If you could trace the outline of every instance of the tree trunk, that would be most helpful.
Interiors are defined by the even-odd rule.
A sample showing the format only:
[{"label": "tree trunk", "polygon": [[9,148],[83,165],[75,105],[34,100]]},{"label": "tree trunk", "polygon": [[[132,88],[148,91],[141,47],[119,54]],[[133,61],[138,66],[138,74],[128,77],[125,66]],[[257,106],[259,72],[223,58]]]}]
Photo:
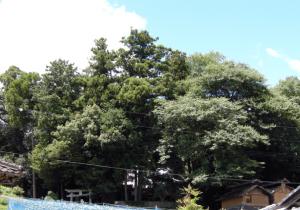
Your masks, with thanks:
[{"label": "tree trunk", "polygon": [[63,200],[64,198],[64,190],[63,181],[61,181],[60,184],[60,199]]},{"label": "tree trunk", "polygon": [[36,178],[35,173],[36,172],[32,171],[32,197],[35,198],[36,198]]},{"label": "tree trunk", "polygon": [[188,172],[190,175],[192,172],[192,166],[190,158],[187,160]]}]

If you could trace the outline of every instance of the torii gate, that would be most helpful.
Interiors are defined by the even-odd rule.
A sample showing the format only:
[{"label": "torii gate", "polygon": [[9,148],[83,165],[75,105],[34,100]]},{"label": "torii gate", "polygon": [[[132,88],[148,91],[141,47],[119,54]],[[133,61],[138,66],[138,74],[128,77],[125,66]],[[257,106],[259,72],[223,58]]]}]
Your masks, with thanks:
[{"label": "torii gate", "polygon": [[91,194],[92,196],[91,190],[77,189],[66,189],[65,191],[69,194],[65,197],[69,197],[71,202],[75,201],[74,200],[74,198],[87,197],[89,197],[89,203],[92,203]]}]

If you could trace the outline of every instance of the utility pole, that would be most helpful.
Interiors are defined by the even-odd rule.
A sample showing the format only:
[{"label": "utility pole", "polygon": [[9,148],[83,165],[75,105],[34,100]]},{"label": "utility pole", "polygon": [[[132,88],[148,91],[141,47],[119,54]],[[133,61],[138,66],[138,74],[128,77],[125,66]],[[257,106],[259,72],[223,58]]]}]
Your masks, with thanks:
[{"label": "utility pole", "polygon": [[139,174],[139,170],[135,170],[135,179],[134,184],[135,182],[134,195],[134,201],[138,201],[138,184],[139,180],[138,176]]},{"label": "utility pole", "polygon": [[[36,178],[34,170],[32,168],[32,198],[36,198]],[[34,148],[34,140],[32,137],[32,143],[31,141],[32,145],[32,152]]]},{"label": "utility pole", "polygon": [[125,197],[125,201],[128,201],[128,189],[127,185],[128,179],[128,172],[126,169],[125,176],[124,189]]}]

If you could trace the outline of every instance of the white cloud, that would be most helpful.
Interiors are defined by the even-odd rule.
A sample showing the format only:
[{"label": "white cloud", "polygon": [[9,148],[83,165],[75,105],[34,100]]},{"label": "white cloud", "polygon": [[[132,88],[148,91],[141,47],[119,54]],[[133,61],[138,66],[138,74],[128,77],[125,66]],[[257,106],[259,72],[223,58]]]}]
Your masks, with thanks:
[{"label": "white cloud", "polygon": [[87,66],[91,48],[97,38],[104,37],[108,39],[108,45],[112,48],[116,48],[121,46],[120,41],[121,37],[128,35],[130,31],[130,28],[145,29],[146,25],[146,20],[142,17],[132,12],[127,11],[124,6],[113,6],[106,0],[1,0],[0,5],[0,72],[4,71],[11,65],[15,65],[26,71],[34,71],[43,72],[47,64],[51,61],[60,58],[69,60],[74,63],[80,68],[84,68]]},{"label": "white cloud", "polygon": [[291,69],[295,70],[299,72],[300,72],[300,60],[290,59],[292,60],[289,60],[287,61]]},{"label": "white cloud", "polygon": [[286,56],[281,54],[277,51],[271,48],[267,48],[266,50],[267,54],[268,54],[273,57],[278,58],[287,63],[290,68],[290,69],[300,72],[300,60],[294,59],[292,59]]},{"label": "white cloud", "polygon": [[273,57],[280,58],[281,56],[277,51],[271,48],[266,48],[266,52],[271,56]]}]

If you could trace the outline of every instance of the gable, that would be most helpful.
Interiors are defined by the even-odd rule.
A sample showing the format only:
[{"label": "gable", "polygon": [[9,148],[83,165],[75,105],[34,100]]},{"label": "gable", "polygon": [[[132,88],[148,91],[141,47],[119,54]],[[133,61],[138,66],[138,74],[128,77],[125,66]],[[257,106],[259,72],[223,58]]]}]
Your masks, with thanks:
[{"label": "gable", "polygon": [[288,193],[294,190],[293,189],[293,188],[289,186],[285,185],[286,186],[279,186],[275,188],[273,193],[278,193],[279,192],[284,193]]},{"label": "gable", "polygon": [[261,188],[256,188],[250,191],[245,195],[244,194],[244,199],[243,199],[245,204],[259,206],[265,206],[269,205],[270,201],[270,197],[265,191],[260,189]]}]

